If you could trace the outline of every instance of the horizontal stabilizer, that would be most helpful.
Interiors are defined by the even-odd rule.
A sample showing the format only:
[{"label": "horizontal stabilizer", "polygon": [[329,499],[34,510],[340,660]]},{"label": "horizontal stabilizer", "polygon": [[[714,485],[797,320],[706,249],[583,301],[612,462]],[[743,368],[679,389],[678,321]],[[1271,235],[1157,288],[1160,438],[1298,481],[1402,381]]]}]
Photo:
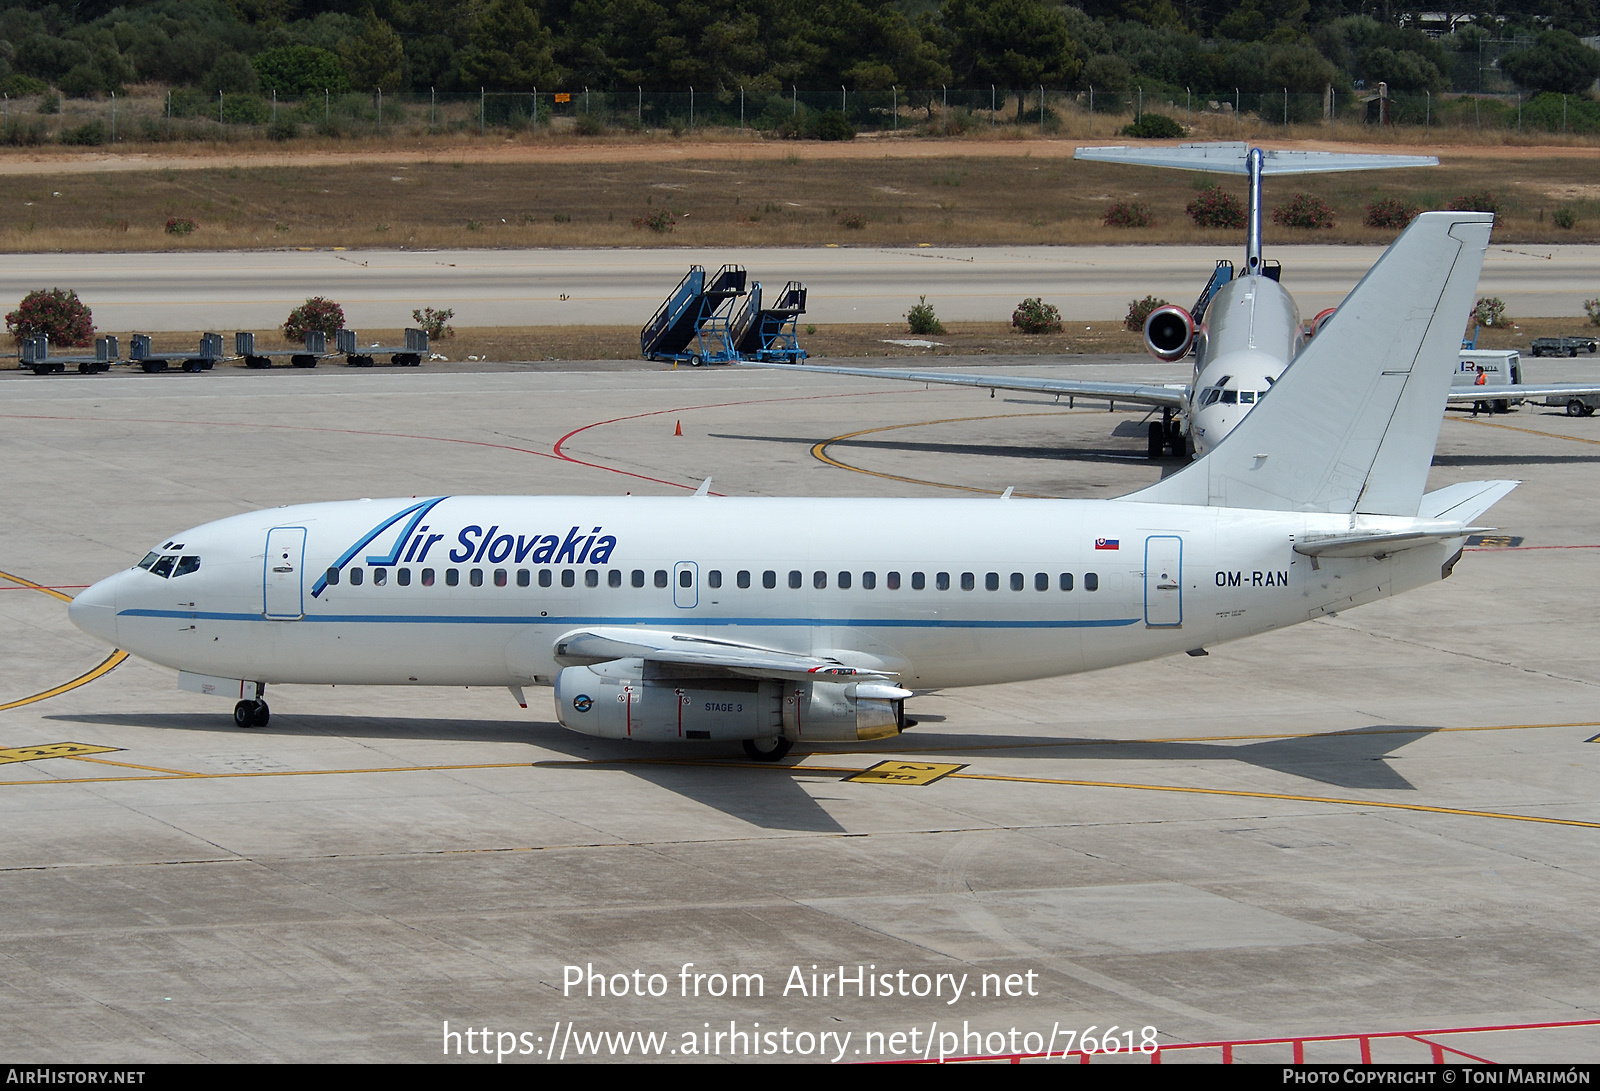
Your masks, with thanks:
[{"label": "horizontal stabilizer", "polygon": [[717,673],[767,679],[817,680],[841,682],[895,678],[892,672],[851,667],[836,660],[781,651],[698,636],[662,631],[612,627],[601,627],[567,633],[555,642],[555,658],[564,666],[592,665],[619,659],[636,658],[705,669]]},{"label": "horizontal stabilizer", "polygon": [[1381,532],[1355,532],[1323,535],[1309,535],[1294,544],[1295,552],[1312,557],[1381,557],[1403,550],[1478,533],[1487,533],[1497,528],[1429,521],[1417,523],[1408,528]]},{"label": "horizontal stabilizer", "polygon": [[1520,481],[1490,481],[1462,482],[1425,494],[1421,499],[1417,516],[1422,519],[1447,520],[1464,523],[1473,521],[1513,490]]},{"label": "horizontal stabilizer", "polygon": [[[1175,147],[1110,146],[1077,148],[1074,154],[1076,159],[1243,175],[1248,174],[1248,145],[1242,142],[1183,143]],[[1440,162],[1433,156],[1277,150],[1264,150],[1262,175],[1293,174],[1435,166]]]}]

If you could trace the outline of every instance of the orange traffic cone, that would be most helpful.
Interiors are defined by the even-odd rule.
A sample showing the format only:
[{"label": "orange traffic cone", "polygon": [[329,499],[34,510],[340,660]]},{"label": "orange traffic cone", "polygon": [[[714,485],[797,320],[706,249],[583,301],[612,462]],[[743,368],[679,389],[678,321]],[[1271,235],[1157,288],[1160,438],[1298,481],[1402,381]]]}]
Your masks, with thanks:
[{"label": "orange traffic cone", "polygon": [[681,420],[679,420],[676,425],[674,435],[677,436],[682,436]]}]

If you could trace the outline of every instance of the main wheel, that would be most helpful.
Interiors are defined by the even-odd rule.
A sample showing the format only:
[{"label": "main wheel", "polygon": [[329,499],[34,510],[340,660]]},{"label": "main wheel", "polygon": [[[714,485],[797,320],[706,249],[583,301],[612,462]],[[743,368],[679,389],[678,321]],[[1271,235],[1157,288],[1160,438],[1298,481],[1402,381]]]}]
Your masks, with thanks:
[{"label": "main wheel", "polygon": [[236,705],[234,711],[234,718],[236,725],[241,728],[250,728],[253,724],[256,708],[256,702],[249,700],[241,700]]},{"label": "main wheel", "polygon": [[1573,347],[1568,350],[1568,357],[1575,358],[1577,354],[1577,347]]},{"label": "main wheel", "polygon": [[791,741],[782,735],[773,738],[743,740],[742,745],[745,752],[752,760],[763,762],[776,762],[785,757],[792,747]]},{"label": "main wheel", "polygon": [[270,719],[270,711],[266,701],[259,701],[255,703],[255,708],[251,726],[258,728],[267,726]]},{"label": "main wheel", "polygon": [[1148,426],[1148,434],[1147,457],[1153,460],[1161,457],[1167,442],[1165,428],[1162,422],[1151,421]]},{"label": "main wheel", "polygon": [[1566,412],[1568,416],[1575,417],[1585,415],[1586,406],[1580,399],[1570,399],[1566,406]]}]

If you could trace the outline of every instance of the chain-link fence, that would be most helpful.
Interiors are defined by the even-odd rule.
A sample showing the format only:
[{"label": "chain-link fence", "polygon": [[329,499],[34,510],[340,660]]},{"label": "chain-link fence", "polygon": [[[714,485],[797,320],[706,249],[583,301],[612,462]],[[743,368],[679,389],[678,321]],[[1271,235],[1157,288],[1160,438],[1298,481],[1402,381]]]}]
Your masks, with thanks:
[{"label": "chain-link fence", "polygon": [[1500,94],[1248,91],[1209,95],[1140,88],[1126,90],[988,89],[791,90],[774,94],[735,88],[670,92],[597,90],[455,93],[331,93],[287,99],[271,93],[207,95],[186,88],[149,96],[68,99],[55,94],[0,99],[0,143],[94,145],[129,142],[276,140],[462,133],[568,133],[582,136],[631,131],[690,133],[742,130],[780,137],[842,139],[859,132],[913,132],[944,136],[1005,129],[1108,137],[1144,114],[1162,113],[1199,138],[1262,138],[1277,130],[1324,126],[1330,135],[1366,133],[1381,127],[1457,130],[1587,134],[1600,132],[1600,104],[1585,96]]}]

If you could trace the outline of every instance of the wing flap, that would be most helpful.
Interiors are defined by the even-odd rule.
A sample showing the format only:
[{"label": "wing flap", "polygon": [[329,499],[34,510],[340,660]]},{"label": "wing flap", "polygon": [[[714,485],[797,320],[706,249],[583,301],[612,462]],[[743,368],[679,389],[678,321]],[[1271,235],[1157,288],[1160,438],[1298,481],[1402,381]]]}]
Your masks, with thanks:
[{"label": "wing flap", "polygon": [[564,666],[590,665],[619,659],[636,658],[756,678],[836,681],[881,680],[897,677],[891,672],[850,666],[834,659],[787,652],[751,645],[668,631],[599,627],[569,632],[555,642],[555,659]]}]

